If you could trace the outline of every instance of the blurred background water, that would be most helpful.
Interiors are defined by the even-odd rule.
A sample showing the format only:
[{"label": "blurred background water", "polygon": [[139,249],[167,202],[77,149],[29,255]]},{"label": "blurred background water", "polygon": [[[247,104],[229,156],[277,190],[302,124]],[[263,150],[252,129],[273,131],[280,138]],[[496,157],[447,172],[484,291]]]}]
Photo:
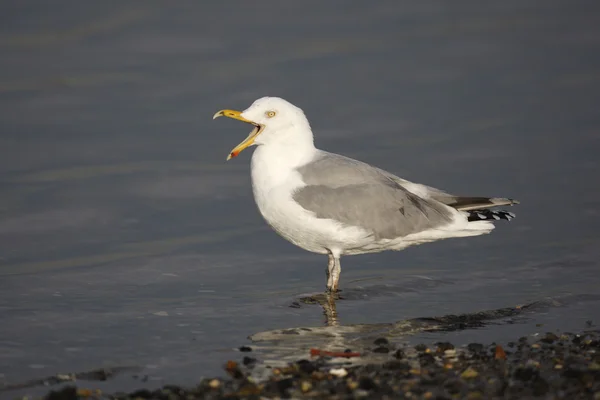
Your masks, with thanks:
[{"label": "blurred background water", "polygon": [[[4,2],[0,20],[0,382],[11,383],[58,373],[125,365],[139,366],[150,382],[133,382],[132,386],[195,382],[202,375],[219,374],[222,363],[255,332],[292,326],[321,326],[324,318],[319,307],[289,307],[300,295],[324,290],[326,259],[295,248],[267,228],[255,208],[250,188],[249,151],[226,164],[228,151],[248,134],[238,123],[210,120],[214,112],[223,108],[245,109],[254,99],[267,95],[284,97],[304,109],[312,124],[318,147],[363,160],[407,178],[459,194],[515,197],[522,202],[512,223],[500,224],[491,236],[442,241],[397,252],[344,258],[341,288],[356,295],[337,304],[341,324],[365,324],[509,306],[549,296],[597,294],[599,285],[600,160],[600,6],[594,1],[413,2],[267,1],[243,2]],[[599,321],[598,303],[588,301],[557,310],[542,318],[565,330],[583,328],[585,320]],[[489,327],[483,332],[499,341],[515,332]],[[108,383],[108,390],[130,385]]]}]

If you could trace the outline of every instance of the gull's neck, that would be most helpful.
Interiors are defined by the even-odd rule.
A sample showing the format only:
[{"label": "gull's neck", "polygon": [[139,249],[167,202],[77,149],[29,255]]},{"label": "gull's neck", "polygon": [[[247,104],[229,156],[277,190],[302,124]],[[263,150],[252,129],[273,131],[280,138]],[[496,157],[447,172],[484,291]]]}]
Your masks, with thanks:
[{"label": "gull's neck", "polygon": [[[265,144],[259,145],[252,157],[251,166],[253,185],[261,185],[274,186],[282,183],[288,179],[290,175],[297,168],[309,162],[317,156],[318,152],[314,145],[310,126],[296,126],[290,128],[286,131],[279,131],[273,134],[277,136],[278,140],[272,140]],[[301,131],[293,132],[300,129]]]},{"label": "gull's neck", "polygon": [[252,158],[253,162],[258,161],[265,162],[272,166],[276,165],[281,168],[287,168],[292,169],[303,165],[312,160],[318,151],[314,145],[312,133],[309,126],[294,126],[284,131],[279,131],[272,134],[279,140],[272,140],[265,144],[259,145],[255,151]]}]

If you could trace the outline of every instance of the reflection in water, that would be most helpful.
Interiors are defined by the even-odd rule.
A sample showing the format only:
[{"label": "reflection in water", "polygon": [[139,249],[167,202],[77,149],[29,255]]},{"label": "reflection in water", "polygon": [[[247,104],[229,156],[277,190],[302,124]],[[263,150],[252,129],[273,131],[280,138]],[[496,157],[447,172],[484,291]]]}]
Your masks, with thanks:
[{"label": "reflection in water", "polygon": [[[326,317],[326,327],[298,327],[259,332],[250,336],[254,356],[259,356],[261,361],[249,371],[257,382],[271,377],[273,367],[284,367],[289,363],[315,356],[322,356],[321,362],[331,366],[348,366],[375,363],[388,358],[383,354],[392,351],[401,342],[412,336],[425,332],[449,332],[464,331],[484,328],[493,324],[497,326],[505,324],[526,324],[531,322],[537,314],[546,313],[552,309],[568,306],[577,303],[591,303],[590,307],[600,304],[600,295],[574,295],[546,299],[517,306],[464,314],[414,318],[389,323],[344,325],[339,323],[335,302],[346,301],[342,296],[325,293],[299,298],[293,307],[300,304],[321,306]],[[36,379],[0,386],[0,392],[14,393],[17,389],[40,388],[78,381],[104,381],[118,379],[143,383],[147,381],[148,375],[141,381],[135,381],[140,376],[144,376],[145,372],[141,366],[131,367],[118,366],[83,372],[72,371],[40,379]]]},{"label": "reflection in water", "polygon": [[378,350],[372,346],[383,338],[392,343],[398,343],[417,334],[427,332],[452,332],[483,328],[489,325],[516,324],[526,324],[531,322],[536,315],[546,313],[552,309],[565,307],[578,303],[589,303],[589,306],[598,306],[600,302],[600,295],[572,295],[545,299],[516,306],[470,313],[432,317],[413,318],[390,323],[344,325],[339,323],[335,302],[345,299],[325,294],[319,294],[298,299],[303,304],[320,304],[327,319],[324,327],[298,327],[259,332],[250,336],[251,340],[258,345],[254,348],[267,360],[266,365],[273,366],[283,366],[288,362],[304,358],[315,351],[310,349],[323,350],[334,357],[329,362],[340,363],[338,357],[343,357],[342,352],[360,353],[361,357],[356,359],[351,358],[343,362],[347,364],[376,362]]},{"label": "reflection in water", "polygon": [[322,294],[318,294],[313,296],[300,298],[299,301],[305,304],[319,304],[323,309],[323,313],[325,317],[325,322],[327,326],[339,326],[337,311],[336,306],[336,301],[341,298],[341,291],[333,292],[327,291]]},{"label": "reflection in water", "polygon": [[[340,323],[338,316],[336,304],[340,300],[359,301],[368,298],[394,296],[399,296],[409,293],[417,292],[421,290],[434,288],[454,283],[452,281],[440,279],[434,279],[424,276],[412,276],[401,284],[399,283],[382,285],[372,284],[366,287],[360,286],[352,287],[334,292],[328,291],[311,295],[299,297],[297,301],[294,301],[290,307],[299,308],[303,304],[310,305],[319,304],[322,308],[325,319],[326,326],[338,326]],[[352,283],[365,283],[366,279],[359,279]]]}]

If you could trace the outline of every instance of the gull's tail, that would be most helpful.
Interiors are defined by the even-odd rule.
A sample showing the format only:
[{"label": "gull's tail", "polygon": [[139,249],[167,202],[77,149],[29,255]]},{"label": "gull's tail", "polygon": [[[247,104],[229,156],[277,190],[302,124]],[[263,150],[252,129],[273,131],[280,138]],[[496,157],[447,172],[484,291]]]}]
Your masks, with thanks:
[{"label": "gull's tail", "polygon": [[504,206],[511,206],[520,203],[516,200],[507,198],[464,197],[454,197],[448,205],[458,210],[466,212],[468,217],[468,222],[480,221],[511,220],[516,216],[513,213],[502,210],[490,210],[491,207]]},{"label": "gull's tail", "polygon": [[[506,220],[509,221],[516,216],[512,213],[500,210],[491,210],[491,208],[502,206],[512,206],[520,203],[518,200],[508,198],[488,197],[457,196],[429,186],[414,183],[391,175],[391,179],[412,193],[424,198],[432,199],[453,208],[466,214],[469,222],[484,221]],[[488,231],[494,228],[492,223],[484,223],[482,224],[469,224],[470,228],[485,226]]]}]

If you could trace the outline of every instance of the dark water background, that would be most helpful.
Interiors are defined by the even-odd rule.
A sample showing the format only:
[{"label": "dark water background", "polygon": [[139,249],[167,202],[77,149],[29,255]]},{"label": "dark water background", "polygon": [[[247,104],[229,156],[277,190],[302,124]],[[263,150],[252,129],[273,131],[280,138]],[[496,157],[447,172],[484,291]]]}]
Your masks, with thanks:
[{"label": "dark water background", "polygon": [[[502,224],[489,236],[444,241],[402,251],[344,258],[341,285],[354,296],[338,303],[340,324],[365,324],[510,306],[547,297],[599,294],[600,277],[600,7],[596,1],[410,2],[284,1],[255,2],[4,2],[0,17],[0,383],[15,383],[28,379],[107,366],[138,365],[150,381],[104,382],[104,390],[172,383],[193,384],[200,376],[218,374],[225,359],[239,357],[230,349],[249,342],[245,337],[260,331],[297,326],[322,326],[325,320],[318,306],[289,307],[300,295],[324,289],[326,259],[295,248],[267,228],[255,208],[249,183],[249,150],[226,164],[227,152],[248,134],[246,126],[210,118],[219,108],[245,109],[254,99],[267,95],[282,96],[303,108],[312,123],[318,147],[367,161],[409,179],[460,194],[517,197],[521,202],[514,222]],[[444,335],[423,335],[415,339],[504,340],[542,330],[534,322],[566,330],[582,329],[588,320],[600,322],[598,303],[573,301],[522,324]]]}]

